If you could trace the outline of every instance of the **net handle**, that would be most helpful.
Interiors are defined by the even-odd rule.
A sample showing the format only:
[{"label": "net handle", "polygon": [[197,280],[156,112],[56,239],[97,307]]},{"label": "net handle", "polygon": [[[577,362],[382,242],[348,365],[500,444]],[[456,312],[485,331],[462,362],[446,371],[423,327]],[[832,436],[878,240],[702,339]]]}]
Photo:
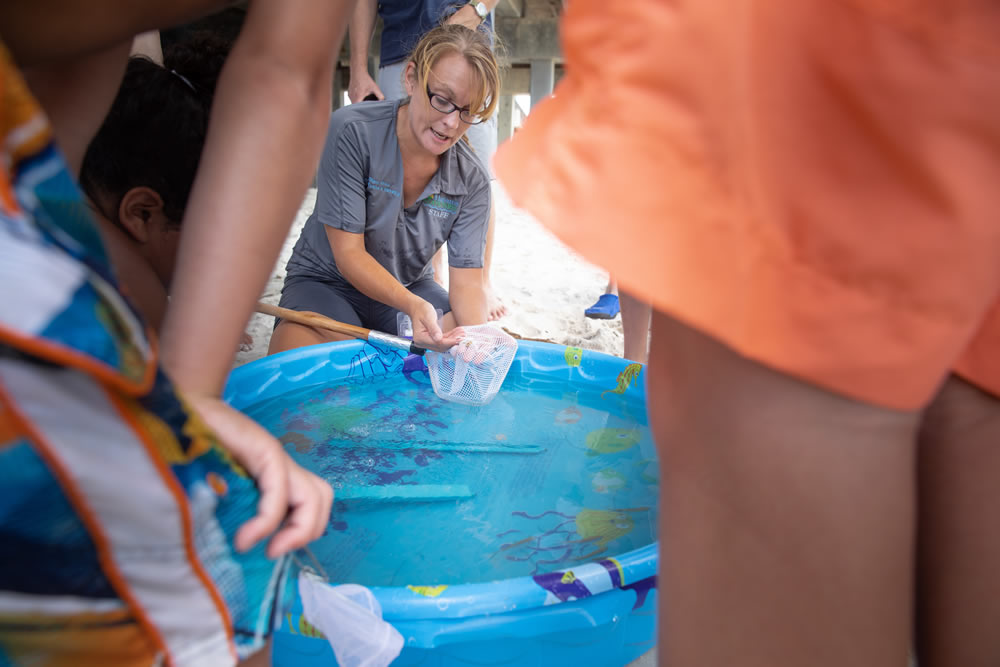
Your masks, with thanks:
[{"label": "net handle", "polygon": [[268,304],[259,301],[256,305],[257,312],[299,324],[328,330],[362,340],[385,345],[418,355],[425,355],[426,349],[415,344],[410,340],[365,328],[340,322],[316,313],[297,311]]}]

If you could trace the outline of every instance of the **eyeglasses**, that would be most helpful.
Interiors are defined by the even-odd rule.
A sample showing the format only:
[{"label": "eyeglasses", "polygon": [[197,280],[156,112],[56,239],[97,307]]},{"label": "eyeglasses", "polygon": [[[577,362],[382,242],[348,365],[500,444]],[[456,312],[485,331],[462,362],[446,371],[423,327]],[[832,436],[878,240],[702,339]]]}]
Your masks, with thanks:
[{"label": "eyeglasses", "polygon": [[437,111],[443,114],[450,114],[457,110],[460,118],[462,122],[472,125],[484,122],[486,118],[479,114],[474,114],[467,108],[463,108],[459,107],[446,98],[431,91],[428,84],[426,87],[426,92],[432,107]]}]

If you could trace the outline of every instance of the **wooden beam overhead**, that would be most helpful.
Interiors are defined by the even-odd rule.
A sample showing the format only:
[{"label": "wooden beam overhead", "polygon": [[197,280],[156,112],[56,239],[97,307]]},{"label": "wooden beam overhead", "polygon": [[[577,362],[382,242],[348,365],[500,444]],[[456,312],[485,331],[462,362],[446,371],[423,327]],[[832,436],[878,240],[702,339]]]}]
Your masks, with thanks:
[{"label": "wooden beam overhead", "polygon": [[524,16],[524,10],[525,0],[500,0],[495,7],[495,12],[498,17],[514,17],[519,18]]},{"label": "wooden beam overhead", "polygon": [[[514,66],[505,70],[503,74],[501,89],[501,95],[529,94],[530,90],[530,66]],[[562,65],[557,64],[554,71],[556,84],[561,79],[564,73],[564,69]]]},{"label": "wooden beam overhead", "polygon": [[503,18],[497,17],[496,29],[506,47],[509,61],[514,64],[526,64],[533,60],[551,59],[558,62],[562,62],[558,31],[558,23],[556,19],[531,19]]}]

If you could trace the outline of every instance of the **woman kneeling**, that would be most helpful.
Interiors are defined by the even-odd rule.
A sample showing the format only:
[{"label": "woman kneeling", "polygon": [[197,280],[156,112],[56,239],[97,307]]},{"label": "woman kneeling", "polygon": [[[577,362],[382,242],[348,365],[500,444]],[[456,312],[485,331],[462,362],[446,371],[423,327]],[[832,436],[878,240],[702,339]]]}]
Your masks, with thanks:
[{"label": "woman kneeling", "polygon": [[[358,103],[333,113],[318,176],[317,201],[288,262],[280,306],[296,310],[318,312],[338,321],[396,334],[398,312],[410,316],[415,342],[442,350],[456,343],[461,334],[460,326],[487,322],[483,262],[491,197],[489,178],[467,143],[460,141],[469,126],[487,119],[494,110],[499,90],[498,67],[485,35],[460,26],[442,26],[427,33],[415,49],[405,69],[403,83],[410,97],[402,100]],[[340,339],[339,335],[286,321],[277,322],[268,353]],[[435,282],[431,258],[446,241],[449,255],[449,291]],[[437,310],[444,314],[439,325]]]}]

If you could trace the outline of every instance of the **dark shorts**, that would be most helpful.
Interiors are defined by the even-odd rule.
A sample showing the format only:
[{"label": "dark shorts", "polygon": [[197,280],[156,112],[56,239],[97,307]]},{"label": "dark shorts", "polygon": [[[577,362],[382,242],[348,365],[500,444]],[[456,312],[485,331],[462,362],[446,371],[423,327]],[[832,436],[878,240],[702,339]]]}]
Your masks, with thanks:
[{"label": "dark shorts", "polygon": [[[287,277],[278,306],[298,311],[312,311],[344,323],[367,328],[391,334],[397,334],[397,314],[401,311],[370,298],[345,281],[336,282],[303,277]],[[444,314],[451,310],[447,291],[432,278],[428,277],[417,281],[406,287],[412,292],[432,304]],[[282,320],[276,318],[275,327]]]}]

